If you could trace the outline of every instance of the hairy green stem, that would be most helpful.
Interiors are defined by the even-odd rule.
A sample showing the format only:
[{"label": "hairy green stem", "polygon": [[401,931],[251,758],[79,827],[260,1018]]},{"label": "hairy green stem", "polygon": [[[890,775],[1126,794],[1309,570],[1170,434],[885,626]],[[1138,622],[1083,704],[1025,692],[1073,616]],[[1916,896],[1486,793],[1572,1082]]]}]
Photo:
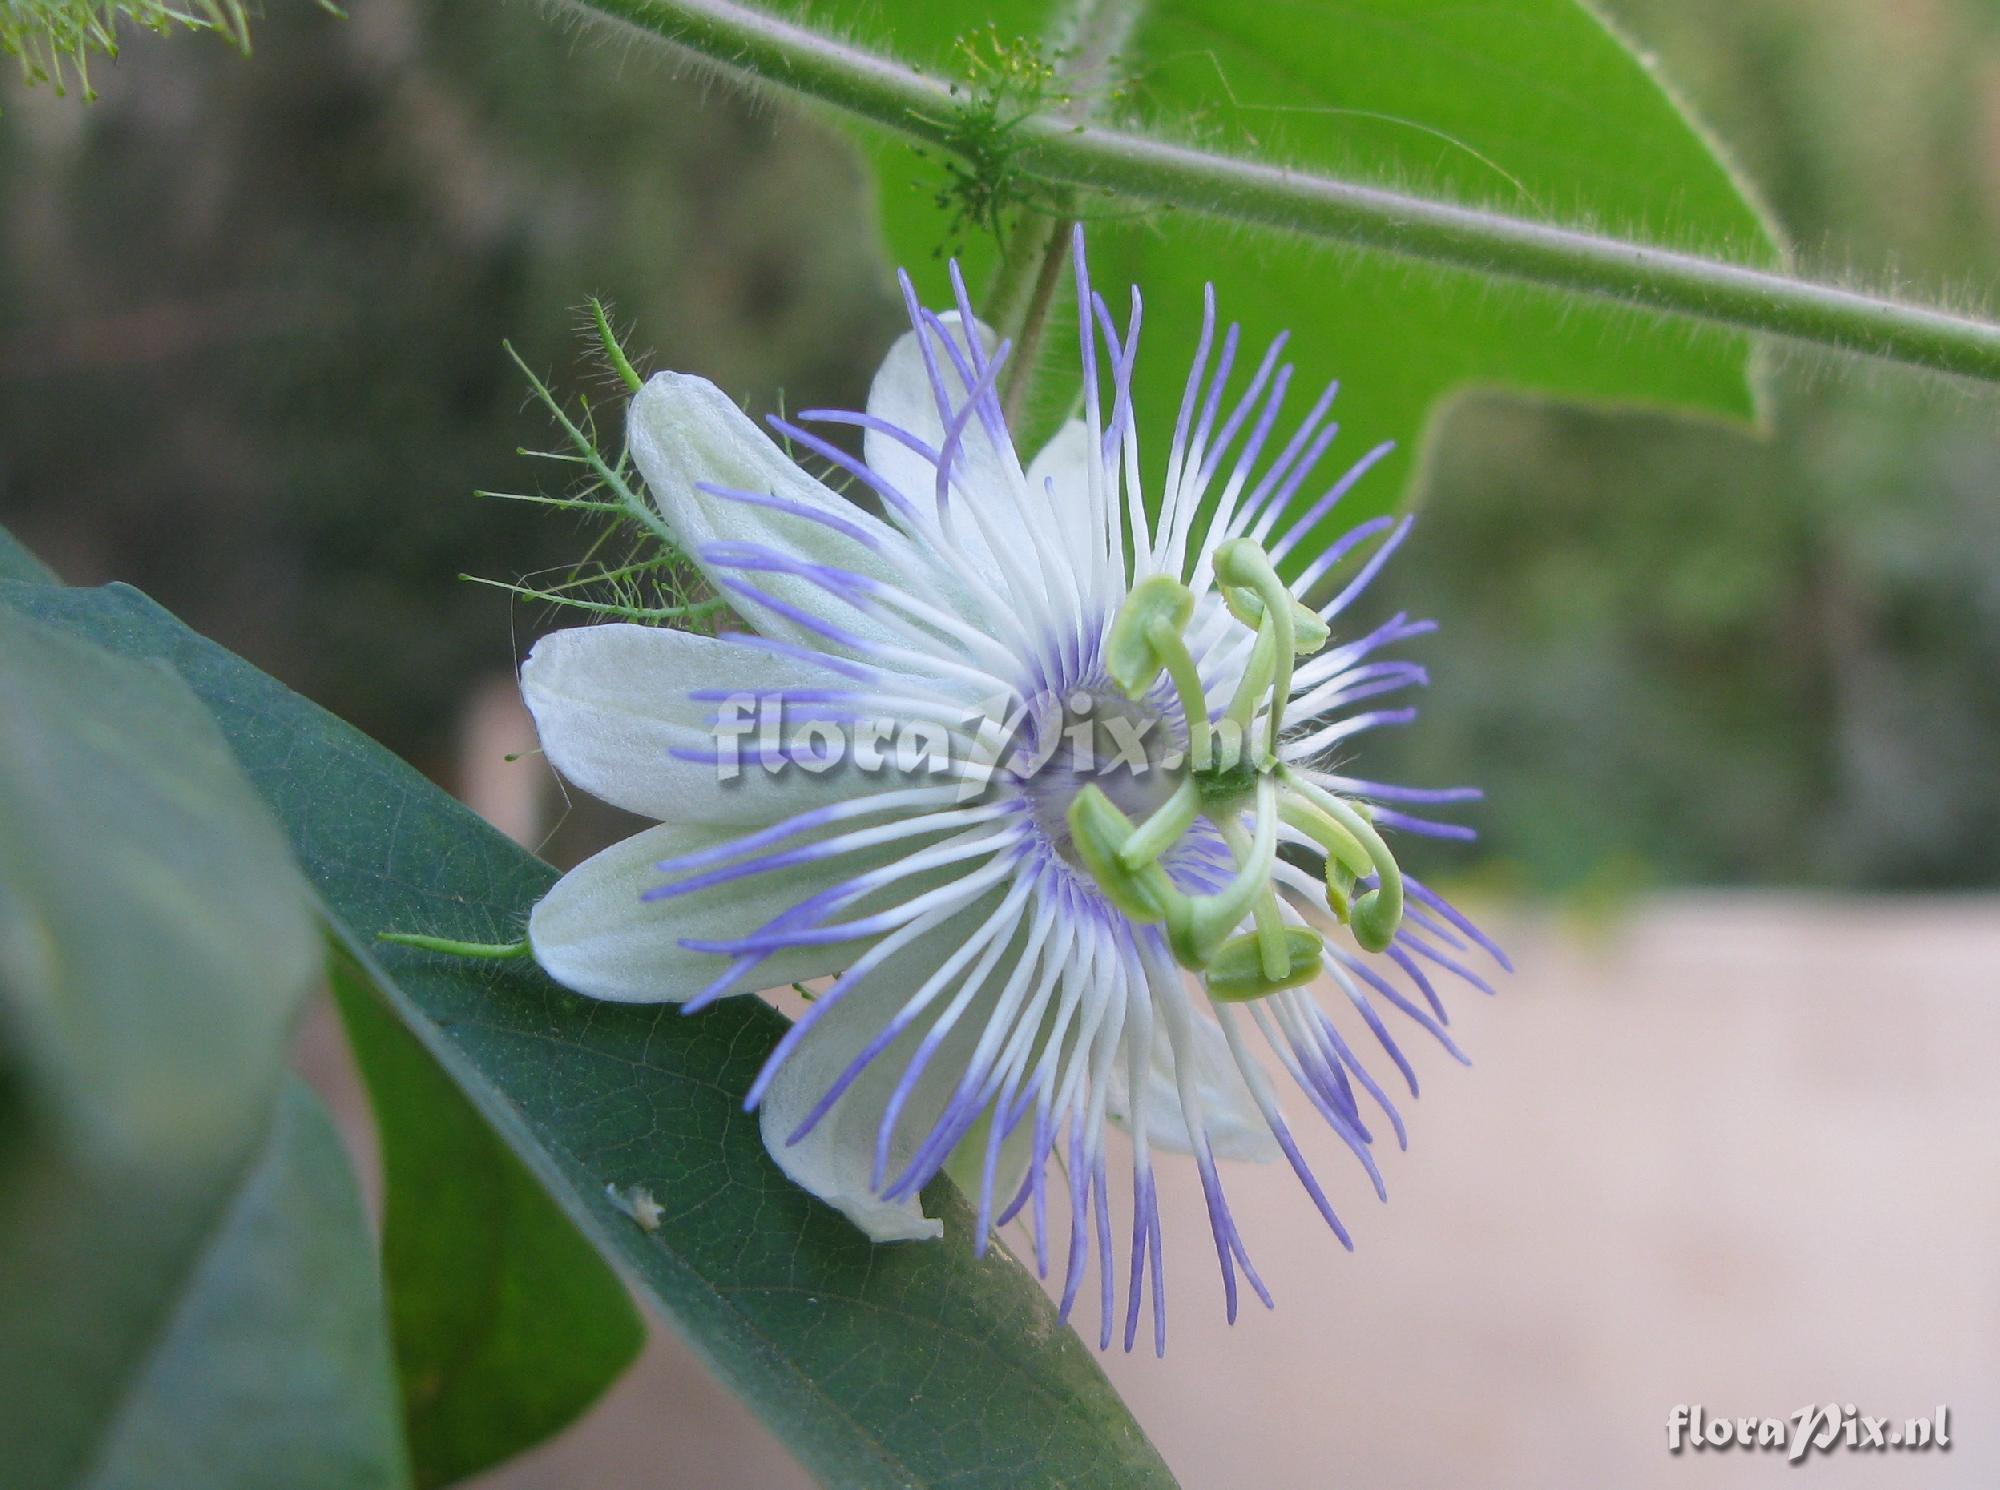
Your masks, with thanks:
[{"label": "hairy green stem", "polygon": [[[1017,168],[1048,183],[1101,190],[1226,219],[1251,222],[1678,315],[2000,383],[2000,325],[1795,277],[1205,151],[1077,121],[1052,110],[1022,120],[1012,128]],[[806,95],[948,150],[957,149],[965,101],[949,84],[890,58],[728,0],[572,0],[580,9],[630,24],[760,81]]]},{"label": "hairy green stem", "polygon": [[1023,321],[1032,292],[1050,249],[1054,219],[1043,214],[1024,211],[1003,240],[1001,255],[978,308],[983,319],[1002,336],[1015,337]]},{"label": "hairy green stem", "polygon": [[[1070,191],[1057,193],[1060,210],[1047,212],[1024,206],[995,276],[996,295],[989,309],[994,325],[1016,342],[1017,354],[1001,389],[1003,412],[1015,429],[1038,370],[1047,321],[1067,261],[1074,220]],[[1110,90],[1115,59],[1128,42],[1146,0],[1075,0],[1056,19],[1052,31],[1057,51],[1055,73],[1062,95],[1053,112],[1072,127],[1086,124],[1097,114]]]},{"label": "hairy green stem", "polygon": [[[1073,219],[1033,219],[1041,245],[1041,257],[1030,293],[1012,331],[1015,348],[1012,363],[1003,373],[1001,396],[1003,414],[1010,428],[1020,429],[1020,417],[1039,366],[1049,313],[1068,258]],[[1029,231],[1025,222],[1019,232]]]},{"label": "hairy green stem", "polygon": [[629,392],[636,394],[642,386],[642,380],[629,360],[609,322],[606,306],[600,298],[593,296],[588,302],[602,350]]}]

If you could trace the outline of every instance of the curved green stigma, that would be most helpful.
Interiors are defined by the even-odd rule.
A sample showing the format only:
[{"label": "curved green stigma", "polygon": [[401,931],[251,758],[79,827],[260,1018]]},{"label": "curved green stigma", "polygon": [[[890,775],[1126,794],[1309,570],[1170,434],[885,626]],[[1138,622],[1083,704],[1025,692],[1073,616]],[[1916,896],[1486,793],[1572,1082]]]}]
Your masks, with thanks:
[{"label": "curved green stigma", "polygon": [[1393,854],[1362,810],[1304,779],[1297,773],[1282,765],[1279,772],[1288,786],[1360,842],[1380,883],[1353,901],[1348,921],[1358,943],[1368,952],[1386,951],[1400,926],[1404,902],[1402,876]]},{"label": "curved green stigma", "polygon": [[1194,600],[1190,589],[1171,577],[1160,573],[1138,583],[1127,596],[1113,622],[1106,644],[1106,668],[1112,680],[1129,698],[1138,699],[1150,688],[1162,668],[1168,665],[1170,648],[1162,648],[1157,637],[1170,635],[1178,640],[1192,614]]},{"label": "curved green stigma", "polygon": [[1116,615],[1106,645],[1106,669],[1114,684],[1130,699],[1139,700],[1152,686],[1160,671],[1165,670],[1176,692],[1188,733],[1191,760],[1197,770],[1206,769],[1213,759],[1208,712],[1196,665],[1182,636],[1193,611],[1194,597],[1187,587],[1166,574],[1149,576],[1134,587]]},{"label": "curved green stigma", "polygon": [[[1229,1002],[1254,1000],[1317,977],[1325,954],[1320,935],[1306,926],[1288,924],[1272,879],[1280,822],[1303,834],[1325,853],[1326,905],[1365,951],[1383,952],[1394,939],[1403,915],[1403,883],[1396,861],[1363,807],[1324,790],[1278,760],[1278,747],[1297,659],[1317,652],[1330,638],[1326,622],[1292,595],[1261,546],[1245,537],[1219,543],[1212,558],[1216,583],[1230,615],[1257,634],[1236,689],[1220,717],[1213,717],[1184,634],[1195,609],[1192,591],[1170,575],[1152,575],[1135,586],[1115,617],[1106,644],[1106,669],[1116,688],[1135,701],[1147,695],[1164,671],[1176,692],[1187,731],[1190,757],[1172,795],[1136,826],[1097,786],[1084,786],[1071,802],[1066,819],[1077,857],[1113,906],[1139,924],[1163,924],[1175,959],[1201,975],[1212,999]],[[1160,860],[1205,816],[1228,848],[1237,868],[1227,883],[1210,894],[1190,894],[1177,889]],[[1262,712],[1267,728],[1255,746],[1247,739]],[[1370,876],[1377,882],[1357,897],[1355,887]]]},{"label": "curved green stigma", "polygon": [[1262,896],[1271,896],[1275,912],[1275,895],[1270,883],[1270,870],[1276,856],[1275,784],[1268,775],[1259,781],[1255,835],[1247,838],[1233,817],[1225,815],[1215,822],[1240,865],[1234,878],[1221,890],[1211,894],[1181,897],[1167,912],[1168,940],[1178,960],[1193,970],[1201,971],[1245,916],[1255,911]]},{"label": "curved green stigma", "polygon": [[[1218,545],[1214,557],[1214,573],[1226,604],[1237,619],[1258,629],[1260,648],[1269,634],[1267,665],[1270,671],[1269,750],[1275,756],[1285,707],[1290,698],[1295,657],[1315,653],[1330,635],[1327,625],[1293,596],[1262,547],[1248,538],[1235,538]],[[1301,611],[1309,618],[1316,641],[1301,635],[1298,618]]]}]

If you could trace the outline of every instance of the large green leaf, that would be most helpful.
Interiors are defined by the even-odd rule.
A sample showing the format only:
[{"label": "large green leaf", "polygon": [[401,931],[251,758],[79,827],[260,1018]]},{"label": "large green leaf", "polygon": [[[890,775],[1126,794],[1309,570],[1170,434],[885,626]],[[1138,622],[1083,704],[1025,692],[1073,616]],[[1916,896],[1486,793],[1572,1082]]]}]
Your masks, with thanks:
[{"label": "large green leaf", "polygon": [[[276,1094],[298,1006],[313,984],[319,952],[305,887],[283,838],[201,704],[167,667],[122,658],[9,611],[0,611],[0,1482],[32,1490],[114,1473],[129,1434],[145,1440],[147,1459],[166,1452],[163,1435],[213,1458],[243,1407],[226,1393],[229,1364],[217,1358],[216,1391],[183,1397],[172,1411],[154,1411],[189,1373],[165,1355],[211,1326],[262,1334],[266,1392],[256,1400],[273,1433],[293,1435],[319,1459],[385,1466],[369,1479],[302,1478],[301,1485],[392,1484],[399,1451],[377,1422],[329,1412],[311,1366],[285,1362],[277,1314],[298,1306],[276,1286],[255,1298],[239,1292],[221,1320],[208,1313],[218,1286],[256,1288],[255,1279],[217,1279],[207,1265],[241,1198]],[[353,1322],[383,1336],[379,1308]],[[22,595],[59,595],[44,585],[11,583]]]},{"label": "large green leaf", "polygon": [[[848,1486],[1163,1486],[1173,1481],[1084,1348],[1022,1267],[998,1252],[972,1259],[969,1209],[943,1184],[925,1199],[947,1221],[945,1243],[873,1248],[842,1219],[782,1178],[739,1098],[784,1025],[766,1006],[740,999],[688,1020],[672,1009],[589,1003],[567,994],[523,962],[475,964],[400,951],[378,955],[360,937],[387,928],[484,941],[511,939],[553,875],[389,754],[124,588],[87,591],[0,585],[1,601],[125,651],[169,660],[205,701],[277,813],[354,954],[412,1029],[599,1247],[624,1263],[716,1368],[827,1484]],[[605,1192],[643,1186],[662,1209],[651,1230]]]},{"label": "large green leaf", "polygon": [[[1331,175],[1770,266],[1780,259],[1769,228],[1738,179],[1640,56],[1578,0],[1149,0],[1114,73],[1083,77],[1085,87],[1119,81],[1099,117]],[[1204,281],[1216,284],[1220,315],[1244,324],[1243,370],[1280,329],[1295,333],[1286,357],[1298,366],[1291,407],[1299,412],[1331,377],[1343,380],[1336,409],[1349,459],[1388,438],[1400,448],[1348,502],[1355,515],[1392,504],[1412,473],[1434,415],[1450,393],[1476,384],[1746,419],[1759,407],[1747,335],[1673,324],[1532,287],[1190,218],[1086,203],[1095,278],[1120,314],[1128,282],[1145,295],[1145,330],[1138,370],[1142,435],[1158,472],[1196,340]],[[875,144],[887,246],[934,304],[947,295],[938,248],[961,251],[975,292],[996,258],[990,240],[939,210],[940,165],[891,140]],[[893,0],[853,18],[860,36],[914,62],[955,75],[967,67],[955,40],[994,24],[1002,37],[1040,35],[1051,11],[1045,0]]]},{"label": "large green leaf", "polygon": [[451,1483],[521,1451],[566,1426],[628,1366],[644,1342],[644,1327],[621,1283],[392,1009],[356,962],[336,947],[329,974],[370,1098],[383,1155],[386,1192],[382,1251],[410,1451],[418,1489]]},{"label": "large green leaf", "polygon": [[285,1084],[261,1151],[207,1238],[181,1297],[127,1392],[115,1430],[84,1484],[91,1490],[385,1490],[408,1484],[372,1232],[340,1138],[315,1095],[294,1078]]}]

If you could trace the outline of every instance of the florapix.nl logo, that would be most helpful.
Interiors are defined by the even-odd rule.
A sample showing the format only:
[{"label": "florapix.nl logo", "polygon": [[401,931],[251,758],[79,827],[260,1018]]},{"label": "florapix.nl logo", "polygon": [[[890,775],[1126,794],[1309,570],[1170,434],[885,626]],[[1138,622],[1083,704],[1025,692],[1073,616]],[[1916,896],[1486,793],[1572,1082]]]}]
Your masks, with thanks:
[{"label": "florapix.nl logo", "polygon": [[[965,707],[913,707],[917,701],[869,694],[865,689],[832,689],[771,694],[717,691],[692,697],[713,706],[710,746],[698,753],[713,758],[719,783],[734,783],[754,773],[820,775],[837,770],[955,779],[969,801],[998,774],[1028,781],[1052,770],[1082,779],[1137,778],[1180,767],[1187,749],[1182,730],[1161,713],[1100,692],[1078,691],[1002,695]],[[1219,758],[1234,759],[1246,737],[1246,725],[1225,715],[1212,724]]]},{"label": "florapix.nl logo", "polygon": [[1666,1429],[1669,1453],[1740,1450],[1782,1452],[1790,1463],[1799,1464],[1815,1453],[1950,1450],[1950,1408],[1940,1404],[1927,1416],[1902,1418],[1870,1416],[1859,1411],[1854,1403],[1809,1404],[1784,1417],[1733,1417],[1711,1413],[1699,1404],[1678,1404],[1669,1412]]}]

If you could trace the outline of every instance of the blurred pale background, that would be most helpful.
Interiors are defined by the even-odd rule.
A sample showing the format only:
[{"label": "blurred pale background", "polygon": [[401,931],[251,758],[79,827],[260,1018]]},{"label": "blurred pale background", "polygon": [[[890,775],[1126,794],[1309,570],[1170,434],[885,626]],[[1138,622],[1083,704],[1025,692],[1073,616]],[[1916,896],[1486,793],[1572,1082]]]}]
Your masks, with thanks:
[{"label": "blurred pale background", "polygon": [[[1380,598],[1444,620],[1422,653],[1438,680],[1419,727],[1370,746],[1378,774],[1486,785],[1482,846],[1420,855],[1494,919],[1522,968],[1494,1003],[1454,1002],[1471,1072],[1425,1051],[1410,1154],[1389,1156],[1390,1207],[1329,1161],[1359,1252],[1343,1254],[1282,1171],[1233,1176],[1251,1248],[1281,1307],[1227,1328],[1192,1186],[1171,1190],[1172,1351],[1106,1363],[1188,1487],[1732,1485],[1786,1481],[1778,1455],[1665,1454],[1672,1406],[1771,1416],[1831,1398],[1895,1419],[1952,1406],[1949,1455],[1835,1454],[1805,1471],[1824,1484],[1958,1486],[2000,1483],[2000,768],[2000,406],[1939,383],[1779,357],[1774,436],[1470,398],[1446,425],[1417,533]],[[755,403],[855,402],[896,325],[857,174],[836,139],[630,51],[549,41],[532,6],[356,0],[344,25],[298,4],[274,7],[249,65],[200,43],[135,41],[91,108],[6,86],[0,113],[0,518],[79,583],[120,576],[414,759],[560,863],[620,830],[610,813],[562,804],[522,734],[510,663],[548,616],[454,581],[461,570],[510,578],[575,558],[582,534],[464,492],[537,481],[509,452],[544,436],[497,346],[510,335],[532,363],[579,377],[570,306],[604,292],[662,364],[702,371]],[[1621,0],[1612,7],[1730,143],[1814,268],[1866,267],[1992,308],[2000,234],[2000,9],[1987,0]],[[579,1428],[490,1481],[507,1487],[787,1487],[801,1473],[664,1329],[641,1364]],[[345,1066],[323,1022],[301,1059],[338,1090]]]}]

